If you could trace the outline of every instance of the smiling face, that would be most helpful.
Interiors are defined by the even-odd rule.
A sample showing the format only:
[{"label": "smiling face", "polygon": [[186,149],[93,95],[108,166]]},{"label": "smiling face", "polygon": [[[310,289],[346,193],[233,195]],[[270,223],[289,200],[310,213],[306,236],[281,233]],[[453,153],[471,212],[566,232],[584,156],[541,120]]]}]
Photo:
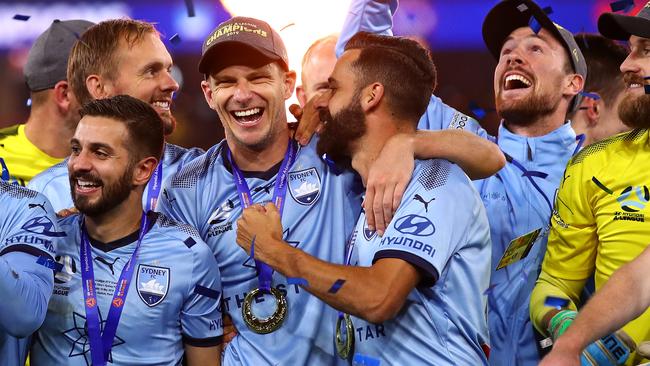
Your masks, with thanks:
[{"label": "smiling face", "polygon": [[645,93],[644,85],[648,84],[644,78],[650,75],[650,39],[642,38],[635,36],[631,36],[629,41],[630,45],[630,52],[628,56],[622,64],[620,68],[624,75],[624,79],[626,86],[623,99],[620,104],[618,110],[620,119],[628,126],[635,128],[646,128],[650,127],[650,96]]},{"label": "smiling face", "polygon": [[123,123],[106,117],[86,116],[80,120],[74,136],[71,141],[72,153],[68,161],[68,167],[72,198],[76,208],[81,212],[90,216],[102,214],[114,208],[127,199],[133,190],[133,176],[135,163],[131,157],[127,146],[130,142],[127,129]]},{"label": "smiling face", "polygon": [[173,93],[179,89],[178,83],[171,76],[172,58],[157,34],[151,32],[144,35],[140,42],[130,45],[125,40],[121,40],[115,58],[117,65],[114,69],[116,74],[111,78],[107,78],[105,87],[106,97],[122,94],[126,94],[151,104],[164,122],[165,135],[169,135],[174,131],[176,122],[170,111]]},{"label": "smiling face", "polygon": [[521,125],[526,125],[534,123],[536,119],[549,115],[556,111],[564,96],[570,99],[571,95],[566,94],[565,85],[571,72],[568,63],[566,52],[560,43],[546,29],[541,29],[536,35],[530,27],[522,27],[512,32],[504,42],[494,76],[494,87],[496,99],[496,109],[503,119],[512,124]]},{"label": "smiling face", "polygon": [[260,67],[240,65],[228,66],[209,76],[207,81],[202,82],[202,86],[206,100],[212,109],[217,112],[225,130],[226,136],[229,142],[255,151],[262,151],[277,142],[280,136],[286,136],[287,132],[285,101],[291,96],[295,82],[295,73],[284,71],[275,61]]}]

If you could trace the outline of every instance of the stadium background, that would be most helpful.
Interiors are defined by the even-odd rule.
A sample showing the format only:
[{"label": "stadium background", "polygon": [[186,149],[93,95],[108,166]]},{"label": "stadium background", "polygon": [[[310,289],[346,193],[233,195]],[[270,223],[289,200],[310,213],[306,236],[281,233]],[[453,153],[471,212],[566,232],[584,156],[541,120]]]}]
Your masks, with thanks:
[{"label": "stadium background", "polygon": [[[175,97],[173,111],[179,126],[169,140],[180,145],[207,148],[223,138],[223,130],[215,112],[209,109],[200,90],[201,75],[197,70],[202,40],[216,25],[234,15],[250,16],[266,20],[281,34],[287,45],[292,68],[299,72],[302,55],[313,40],[337,31],[341,28],[350,0],[221,0],[55,1],[0,1],[0,128],[25,121],[29,112],[28,102],[29,94],[22,75],[22,70],[29,48],[36,37],[47,28],[53,19],[86,19],[97,22],[106,19],[126,16],[155,23],[177,67],[175,74],[181,88]],[[480,119],[485,128],[494,134],[498,121],[493,109],[493,72],[496,62],[486,50],[482,41],[481,28],[483,19],[496,0],[402,0],[394,22],[394,34],[417,37],[427,43],[431,50],[438,70],[438,86],[435,93],[451,106]],[[538,2],[542,7],[551,6],[551,19],[573,32],[597,32],[596,21],[599,14],[610,10],[610,0],[556,0]],[[643,5],[640,0],[636,0],[637,6],[629,12],[634,14]],[[16,14],[29,16],[29,20],[14,20]]]}]

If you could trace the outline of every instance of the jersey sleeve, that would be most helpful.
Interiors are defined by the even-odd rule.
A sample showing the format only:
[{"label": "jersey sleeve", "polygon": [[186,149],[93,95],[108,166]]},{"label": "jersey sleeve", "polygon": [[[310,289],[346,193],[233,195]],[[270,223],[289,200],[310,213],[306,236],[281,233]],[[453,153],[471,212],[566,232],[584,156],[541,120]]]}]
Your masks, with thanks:
[{"label": "jersey sleeve", "polygon": [[460,169],[448,161],[435,159],[422,162],[423,168],[413,177],[419,181],[411,184],[391,223],[383,236],[374,256],[373,262],[383,258],[397,258],[402,259],[419,269],[423,277],[423,284],[430,286],[437,280],[463,240],[467,219],[457,219],[457,212],[467,216],[474,213],[469,201],[464,199],[472,189],[469,182]]},{"label": "jersey sleeve", "polygon": [[223,332],[223,324],[220,304],[222,297],[221,279],[218,265],[208,246],[197,236],[188,238],[185,242],[192,250],[193,262],[192,278],[188,295],[184,303],[181,314],[181,321],[184,343],[194,346],[201,347],[215,346],[221,344]]},{"label": "jersey sleeve", "polygon": [[357,32],[362,31],[384,35],[392,35],[392,17],[396,10],[398,5],[398,0],[352,0],[341,32],[336,47],[336,54],[338,58],[342,54],[347,43]]},{"label": "jersey sleeve", "polygon": [[48,199],[55,212],[74,207],[70,191],[70,185],[68,177],[67,160],[64,161],[51,167],[35,176],[28,184],[29,188],[42,194]]},{"label": "jersey sleeve", "polygon": [[67,235],[59,229],[55,214],[48,200],[42,195],[28,189],[12,186],[0,196],[2,203],[2,212],[0,212],[0,256],[12,252],[24,252],[51,261],[54,257],[56,250],[56,243]]},{"label": "jersey sleeve", "polygon": [[197,216],[200,211],[197,194],[197,181],[191,182],[183,178],[184,169],[179,170],[163,183],[162,192],[156,207],[157,211],[176,220],[190,225],[199,228],[200,224]]},{"label": "jersey sleeve", "polygon": [[542,267],[543,272],[559,279],[576,280],[584,280],[593,273],[598,244],[597,227],[590,200],[594,183],[591,181],[592,175],[585,171],[586,164],[574,164],[571,160],[565,172],[560,187],[556,195],[553,213],[551,219],[551,228],[546,252]]},{"label": "jersey sleeve", "polygon": [[53,273],[51,269],[38,263],[32,255],[21,252],[13,252],[0,256],[0,292],[10,301],[0,301],[0,330],[8,333],[16,337],[25,337],[36,331],[41,325],[47,312],[48,302],[53,290]]}]

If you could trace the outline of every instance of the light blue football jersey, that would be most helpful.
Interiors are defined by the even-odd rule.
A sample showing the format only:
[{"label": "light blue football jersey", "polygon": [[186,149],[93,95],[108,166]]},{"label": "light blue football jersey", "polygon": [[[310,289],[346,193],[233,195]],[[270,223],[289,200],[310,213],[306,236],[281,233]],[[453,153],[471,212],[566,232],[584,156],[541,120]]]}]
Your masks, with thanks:
[{"label": "light blue football jersey", "polygon": [[[210,149],[202,156],[189,163],[176,175],[168,181],[159,204],[160,211],[197,228],[214,253],[220,266],[223,286],[223,311],[231,316],[239,334],[225,348],[224,365],[326,365],[338,362],[333,339],[337,313],[323,302],[297,285],[287,283],[287,278],[275,271],[271,285],[287,295],[288,315],[281,327],[272,333],[261,335],[249,330],[242,320],[241,309],[245,294],[259,286],[254,262],[236,243],[236,220],[240,217],[242,209],[225,151],[225,140]],[[360,210],[360,190],[354,190],[355,174],[346,171],[337,176],[315,152],[315,140],[309,145],[300,149],[295,162],[288,173],[288,184],[282,220],[285,242],[323,260],[343,264],[346,243]],[[279,164],[266,173],[243,173],[250,188],[253,203],[261,203],[271,201]],[[275,303],[270,296],[256,298],[253,311],[265,317],[274,311]]]},{"label": "light blue football jersey", "polygon": [[[217,264],[209,249],[193,227],[175,222],[161,214],[150,212],[148,216],[151,221],[150,228],[143,238],[130,286],[109,357],[109,363],[121,365],[180,365],[186,343],[192,345],[220,345],[223,332],[221,313],[219,309],[221,298],[220,276]],[[35,336],[30,356],[33,365],[90,365],[91,357],[87,328],[81,273],[79,215],[73,215],[60,221],[60,226],[68,235],[68,240],[60,245],[55,258],[64,268],[56,274],[54,288],[45,321]],[[113,243],[102,243],[91,240],[91,249],[100,322],[103,330],[115,287],[122,270],[131,256],[137,244],[138,231]]]},{"label": "light blue football jersey", "polygon": [[[418,128],[434,130],[448,128],[457,128],[466,130],[497,143],[504,153],[508,154],[508,164],[495,175],[486,179],[474,182],[487,210],[492,240],[492,278],[488,300],[491,355],[490,363],[495,366],[531,366],[539,364],[539,356],[532,324],[529,317],[529,301],[546,248],[548,230],[543,230],[525,259],[497,271],[497,264],[512,240],[539,228],[545,229],[549,225],[554,194],[558,187],[568,160],[576,149],[576,137],[568,122],[546,135],[532,138],[514,134],[501,124],[497,138],[488,135],[475,120],[460,113],[447,125],[447,120],[438,117],[452,112],[433,95],[427,110],[420,120]],[[337,54],[341,54],[347,41],[358,31],[366,31],[379,34],[392,35],[392,18],[397,8],[398,0],[353,0],[337,44]]]},{"label": "light blue football jersey", "polygon": [[355,332],[355,353],[378,360],[384,365],[487,365],[487,357],[483,349],[488,342],[486,310],[487,298],[484,294],[489,284],[490,262],[490,243],[489,228],[485,210],[478,194],[467,177],[459,167],[445,160],[434,159],[417,161],[412,179],[406,189],[403,199],[383,237],[368,229],[365,214],[360,216],[353,236],[360,266],[371,266],[375,261],[386,258],[397,258],[407,262],[419,270],[423,280],[408,296],[404,305],[395,318],[380,324],[374,324],[352,316]]},{"label": "light blue football jersey", "polygon": [[[46,196],[50,201],[56,212],[64,209],[68,209],[74,206],[71,195],[70,183],[68,176],[67,157],[65,160],[51,167],[33,178],[28,185],[29,188],[39,192]],[[162,163],[163,163],[163,174],[162,183],[182,167],[187,162],[199,156],[205,152],[202,149],[194,148],[189,149],[166,142]],[[145,189],[143,196],[143,208],[146,204],[147,198],[147,189],[150,184],[154,184],[153,177]]]},{"label": "light blue football jersey", "polygon": [[[47,262],[53,263],[55,251],[59,241],[65,234],[59,230],[54,211],[44,196],[26,188],[0,181],[0,288],[5,299],[0,303],[0,365],[20,365],[24,364],[30,334],[38,328],[45,314],[53,283],[53,270],[46,266]],[[21,297],[24,301],[17,301],[15,297]],[[24,308],[25,302],[29,304],[30,308]],[[12,290],[24,292],[20,295]]]}]

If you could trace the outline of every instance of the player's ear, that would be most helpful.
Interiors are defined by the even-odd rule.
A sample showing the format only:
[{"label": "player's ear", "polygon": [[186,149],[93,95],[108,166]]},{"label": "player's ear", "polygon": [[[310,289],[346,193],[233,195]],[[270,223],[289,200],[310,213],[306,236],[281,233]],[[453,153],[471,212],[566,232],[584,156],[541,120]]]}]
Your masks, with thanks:
[{"label": "player's ear", "polygon": [[382,83],[375,82],[365,87],[362,93],[361,102],[364,112],[367,112],[372,109],[376,107],[380,102],[384,96],[384,87]]},{"label": "player's ear", "polygon": [[133,185],[140,186],[140,185],[145,186],[149,180],[157,166],[159,161],[153,157],[146,157],[138,162],[134,167],[133,176]]}]

